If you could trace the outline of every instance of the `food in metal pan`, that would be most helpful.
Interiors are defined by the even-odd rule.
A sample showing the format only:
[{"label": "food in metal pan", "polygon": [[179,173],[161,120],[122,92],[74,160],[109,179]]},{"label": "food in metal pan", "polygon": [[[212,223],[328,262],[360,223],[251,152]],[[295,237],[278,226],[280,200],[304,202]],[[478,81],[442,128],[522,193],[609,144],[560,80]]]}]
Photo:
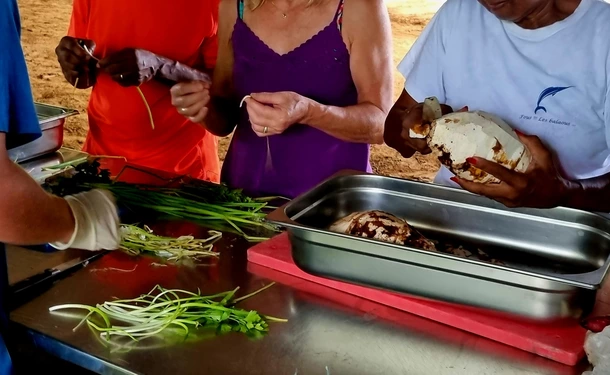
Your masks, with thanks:
[{"label": "food in metal pan", "polygon": [[340,219],[331,225],[329,229],[335,232],[344,233],[367,238],[371,238],[387,242],[409,246],[432,251],[437,251],[434,243],[426,238],[420,233],[412,227],[404,220],[388,213],[377,210],[370,210],[372,211],[357,212]]},{"label": "food in metal pan", "polygon": [[462,257],[476,259],[489,262],[500,265],[505,263],[492,258],[486,253],[480,249],[468,249],[461,245],[457,246],[447,243],[441,243],[427,238],[409,224],[405,220],[386,212],[378,210],[369,210],[371,211],[356,212],[346,216],[334,222],[329,228],[330,231],[362,237],[375,239],[387,242],[436,252],[440,252]]},{"label": "food in metal pan", "polygon": [[472,157],[479,157],[496,162],[511,170],[523,172],[527,169],[531,161],[531,155],[510,126],[501,119],[491,114],[480,111],[450,113],[440,117],[441,111],[437,98],[429,98],[424,102],[423,117],[423,124],[410,130],[410,137],[415,138],[425,139],[432,150],[437,153],[442,164],[449,168],[454,174],[463,179],[483,183],[499,183],[498,179],[469,164],[466,159]]}]

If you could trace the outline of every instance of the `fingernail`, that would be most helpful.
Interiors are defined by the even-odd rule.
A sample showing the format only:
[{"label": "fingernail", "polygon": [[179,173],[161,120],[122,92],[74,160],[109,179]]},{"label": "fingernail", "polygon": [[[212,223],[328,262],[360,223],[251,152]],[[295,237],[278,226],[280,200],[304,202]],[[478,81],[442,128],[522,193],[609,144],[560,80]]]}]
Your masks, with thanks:
[{"label": "fingernail", "polygon": [[477,160],[473,157],[471,157],[466,159],[467,162],[472,165],[476,165],[477,164]]},{"label": "fingernail", "polygon": [[464,106],[460,111],[462,112],[466,112],[470,110],[469,109],[468,106]]},{"label": "fingernail", "polygon": [[449,179],[455,183],[458,183],[458,178],[456,177],[452,177]]},{"label": "fingernail", "polygon": [[514,129],[515,133],[520,136],[524,136],[526,135],[522,132],[516,129]]}]

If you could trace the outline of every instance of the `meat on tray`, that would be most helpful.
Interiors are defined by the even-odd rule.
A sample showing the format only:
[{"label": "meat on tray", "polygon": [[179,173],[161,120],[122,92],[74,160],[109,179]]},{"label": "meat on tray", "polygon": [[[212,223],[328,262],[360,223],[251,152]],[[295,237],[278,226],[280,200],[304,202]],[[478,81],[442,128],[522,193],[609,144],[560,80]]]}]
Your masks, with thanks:
[{"label": "meat on tray", "polygon": [[375,210],[355,212],[334,222],[329,228],[330,231],[379,240],[386,242],[407,246],[430,251],[446,253],[467,258],[473,258],[497,264],[503,264],[502,262],[492,258],[480,249],[476,249],[475,252],[468,250],[462,246],[455,246],[448,244],[442,244],[440,247],[437,242],[424,237],[421,233],[411,226],[405,220],[383,211]]}]

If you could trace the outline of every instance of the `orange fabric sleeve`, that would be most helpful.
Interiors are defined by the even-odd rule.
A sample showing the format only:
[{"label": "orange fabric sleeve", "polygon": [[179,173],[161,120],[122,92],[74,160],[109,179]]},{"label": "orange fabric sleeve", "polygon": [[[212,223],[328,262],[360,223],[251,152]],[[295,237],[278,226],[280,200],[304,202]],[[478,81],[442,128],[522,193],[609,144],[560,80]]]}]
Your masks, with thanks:
[{"label": "orange fabric sleeve", "polygon": [[89,19],[90,9],[90,0],[74,0],[73,3],[72,14],[68,31],[68,36],[76,38],[88,39],[87,35]]}]

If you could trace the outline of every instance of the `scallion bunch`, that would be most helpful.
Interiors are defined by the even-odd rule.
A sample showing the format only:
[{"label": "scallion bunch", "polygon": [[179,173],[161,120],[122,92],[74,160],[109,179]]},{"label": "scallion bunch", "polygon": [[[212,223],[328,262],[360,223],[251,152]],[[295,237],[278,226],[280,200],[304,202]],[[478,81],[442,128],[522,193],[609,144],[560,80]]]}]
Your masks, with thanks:
[{"label": "scallion bunch", "polygon": [[100,169],[100,164],[96,161],[76,165],[72,172],[54,177],[46,182],[45,187],[49,192],[59,196],[63,196],[97,188],[109,190],[114,194],[119,205],[139,214],[153,213],[187,220],[200,222],[209,228],[224,231],[230,231],[254,242],[268,239],[268,237],[250,235],[262,230],[268,233],[278,231],[276,227],[264,221],[266,214],[263,209],[268,208],[269,198],[254,199],[247,196],[239,189],[231,189],[224,185],[198,181],[178,184],[178,187],[166,187],[132,184],[111,180],[109,171]]},{"label": "scallion bunch", "polygon": [[89,312],[73,330],[77,329],[84,323],[99,333],[102,339],[109,341],[114,337],[118,338],[125,337],[138,341],[156,336],[165,331],[181,332],[185,337],[194,329],[201,327],[215,327],[218,333],[239,332],[254,336],[260,336],[268,331],[268,322],[286,322],[286,320],[262,315],[255,311],[236,308],[236,304],[257,294],[273,285],[272,283],[244,297],[234,298],[235,294],[239,288],[230,291],[208,296],[177,289],[167,289],[157,286],[147,294],[134,299],[116,300],[92,306],[79,304],[68,304],[55,306],[50,308],[51,312],[70,309],[81,309]]},{"label": "scallion bunch", "polygon": [[218,257],[219,253],[212,251],[214,243],[222,237],[222,233],[215,231],[209,231],[210,237],[203,239],[197,239],[192,236],[182,236],[178,238],[165,237],[156,235],[153,232],[147,225],[142,228],[136,226],[123,224],[121,227],[121,240],[120,249],[132,256],[137,256],[144,253],[148,253],[175,261],[185,258],[197,259],[205,257]]}]

